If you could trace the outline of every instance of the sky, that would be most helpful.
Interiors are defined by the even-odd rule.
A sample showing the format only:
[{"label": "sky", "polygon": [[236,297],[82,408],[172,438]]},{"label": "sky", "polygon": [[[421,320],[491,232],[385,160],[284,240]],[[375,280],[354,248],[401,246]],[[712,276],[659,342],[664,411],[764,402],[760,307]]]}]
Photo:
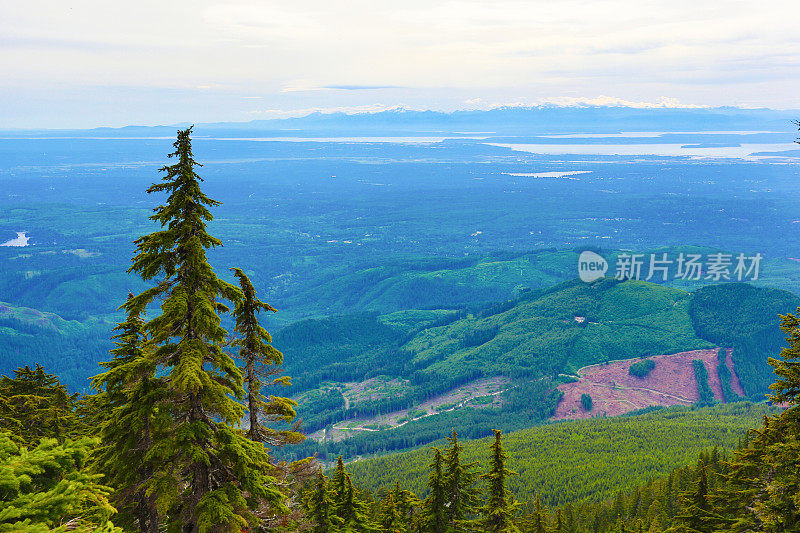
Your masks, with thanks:
[{"label": "sky", "polygon": [[800,2],[779,0],[743,1],[711,0],[547,0],[402,0],[273,1],[151,0],[0,0],[0,128],[74,128],[266,119],[332,111],[359,112],[395,108],[449,110],[552,103],[564,105],[717,106],[800,108]]}]

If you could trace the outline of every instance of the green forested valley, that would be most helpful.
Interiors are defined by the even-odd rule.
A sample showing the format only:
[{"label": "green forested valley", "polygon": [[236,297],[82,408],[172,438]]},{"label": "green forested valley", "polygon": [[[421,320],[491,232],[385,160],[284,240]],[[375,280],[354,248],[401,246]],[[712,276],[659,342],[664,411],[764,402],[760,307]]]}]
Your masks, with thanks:
[{"label": "green forested valley", "polygon": [[[669,407],[646,413],[610,418],[563,422],[504,434],[503,441],[508,458],[508,467],[520,474],[509,479],[509,487],[521,502],[533,502],[537,495],[550,507],[587,500],[603,501],[614,496],[620,488],[632,488],[668,473],[677,466],[695,463],[701,452],[715,447],[729,451],[737,448],[749,428],[759,425],[763,417],[781,411],[764,405],[745,402],[704,408]],[[356,483],[373,491],[390,488],[395,481],[419,494],[427,494],[426,475],[432,449],[426,447],[410,452],[398,453],[352,463],[349,468]],[[471,441],[464,445],[463,460],[484,462],[490,438]],[[433,446],[442,446],[443,441],[436,441]]]},{"label": "green forested valley", "polygon": [[[476,250],[476,254],[395,254],[370,253],[337,263],[318,252],[298,255],[287,273],[277,266],[253,268],[236,260],[248,257],[247,224],[215,225],[220,202],[209,194],[194,154],[193,127],[179,131],[166,165],[129,215],[136,219],[117,229],[133,246],[50,250],[46,246],[3,258],[13,272],[0,278],[4,299],[0,309],[0,531],[207,532],[272,531],[426,533],[786,532],[800,530],[800,428],[800,297],[768,284],[779,279],[785,289],[798,290],[790,258],[772,260],[773,271],[758,282],[656,283],[606,275],[588,283],[573,278],[578,249],[540,247],[532,252]],[[717,249],[671,244],[662,253]],[[290,239],[312,238],[307,232],[271,229]],[[593,248],[612,258],[626,250]],[[559,412],[571,392],[577,406]],[[613,417],[606,410],[615,403],[626,406]],[[98,213],[85,224],[104,224]],[[683,367],[669,361],[688,357]]]},{"label": "green forested valley", "polygon": [[[779,350],[783,341],[774,316],[796,309],[800,299],[788,292],[756,288],[742,284],[728,284],[699,289],[691,293],[646,282],[605,280],[594,284],[567,282],[542,291],[527,291],[517,299],[458,311],[415,311],[384,315],[372,314],[351,315],[304,321],[278,331],[274,340],[287,355],[287,370],[304,377],[295,381],[295,391],[314,390],[298,397],[309,399],[298,407],[306,428],[313,433],[352,419],[375,418],[403,409],[410,409],[468,383],[491,377],[504,377],[496,401],[482,406],[473,402],[445,412],[429,409],[432,416],[409,421],[401,427],[376,432],[352,431],[345,441],[310,442],[298,448],[303,453],[318,452],[323,458],[341,455],[352,457],[412,447],[446,437],[450,428],[469,438],[486,437],[499,422],[506,429],[528,428],[550,417],[559,398],[556,384],[569,381],[579,368],[595,363],[720,346],[733,347],[734,368],[747,396],[759,402],[767,391],[771,370],[765,359]],[[730,324],[729,333],[716,333],[709,324]],[[372,387],[372,394],[356,390],[358,382]],[[746,331],[747,340],[736,337],[736,331]],[[303,366],[293,366],[292,361],[303,362]]]}]

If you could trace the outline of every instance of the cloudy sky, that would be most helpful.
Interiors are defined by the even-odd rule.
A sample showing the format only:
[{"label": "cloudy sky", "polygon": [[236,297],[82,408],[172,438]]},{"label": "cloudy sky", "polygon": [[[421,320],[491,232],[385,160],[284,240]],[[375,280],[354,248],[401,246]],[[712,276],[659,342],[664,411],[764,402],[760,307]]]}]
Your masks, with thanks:
[{"label": "cloudy sky", "polygon": [[728,1],[724,0],[595,0],[402,0],[275,1],[139,0],[0,0],[0,128],[59,127],[248,120],[296,115],[316,110],[377,110],[392,107],[446,110],[548,102],[644,105],[730,105],[748,107],[800,108],[800,3],[795,0]]}]

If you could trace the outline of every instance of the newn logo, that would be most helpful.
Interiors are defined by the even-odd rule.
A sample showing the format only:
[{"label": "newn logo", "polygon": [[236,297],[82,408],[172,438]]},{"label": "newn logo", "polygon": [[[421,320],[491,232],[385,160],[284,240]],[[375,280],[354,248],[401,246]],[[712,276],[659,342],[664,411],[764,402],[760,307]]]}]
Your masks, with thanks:
[{"label": "newn logo", "polygon": [[604,276],[608,269],[608,263],[603,257],[592,251],[585,251],[580,254],[578,261],[578,273],[581,280],[588,283],[596,280]]}]

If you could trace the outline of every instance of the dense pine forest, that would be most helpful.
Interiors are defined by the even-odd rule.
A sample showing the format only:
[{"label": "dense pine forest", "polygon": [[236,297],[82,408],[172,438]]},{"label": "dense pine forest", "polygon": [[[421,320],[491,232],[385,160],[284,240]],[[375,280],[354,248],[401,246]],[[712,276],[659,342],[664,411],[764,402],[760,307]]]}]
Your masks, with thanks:
[{"label": "dense pine forest", "polygon": [[[180,131],[161,180],[146,191],[159,197],[150,218],[158,229],[137,239],[129,273],[140,278],[139,293],[118,294],[124,319],[116,325],[110,357],[94,372],[91,394],[74,393],[37,358],[0,379],[0,531],[65,531],[218,532],[229,531],[398,532],[698,532],[797,531],[800,527],[800,418],[800,317],[790,313],[780,317],[781,338],[774,333],[778,312],[797,300],[792,294],[738,284],[705,287],[693,292],[604,278],[590,285],[569,281],[549,289],[520,291],[515,298],[456,310],[387,315],[369,313],[301,322],[273,338],[262,324],[276,309],[258,297],[257,285],[240,265],[230,264],[232,284],[212,269],[206,252],[224,244],[208,229],[218,202],[204,193],[189,129]],[[634,357],[653,349],[663,352],[719,347],[720,370],[730,347],[747,402],[733,391],[731,371],[718,370],[725,403],[717,406],[704,362],[693,363],[700,400],[693,406],[649,409],[620,417],[542,425],[560,400],[555,384],[569,381],[579,366],[606,362],[615,354]],[[342,394],[321,394],[325,379],[368,379],[375,362],[386,358],[395,365],[393,376],[411,383],[401,394],[374,402],[374,413],[408,406],[478,378],[502,376],[514,384],[491,411],[476,409],[419,420],[412,438],[402,427],[337,443],[309,444],[304,434],[354,415]],[[335,349],[337,338],[368,348],[343,365],[345,348]],[[313,391],[314,407],[302,421],[302,394]],[[645,377],[654,367],[644,358],[630,373]],[[96,330],[81,331],[83,342],[96,342]],[[63,346],[67,355],[81,349],[77,343]],[[769,356],[770,373],[757,363]],[[768,386],[770,404],[758,401]],[[478,403],[495,404],[489,393]],[[402,455],[387,452],[416,446]],[[308,356],[290,360],[288,352]],[[596,325],[599,316],[612,325]]]}]

